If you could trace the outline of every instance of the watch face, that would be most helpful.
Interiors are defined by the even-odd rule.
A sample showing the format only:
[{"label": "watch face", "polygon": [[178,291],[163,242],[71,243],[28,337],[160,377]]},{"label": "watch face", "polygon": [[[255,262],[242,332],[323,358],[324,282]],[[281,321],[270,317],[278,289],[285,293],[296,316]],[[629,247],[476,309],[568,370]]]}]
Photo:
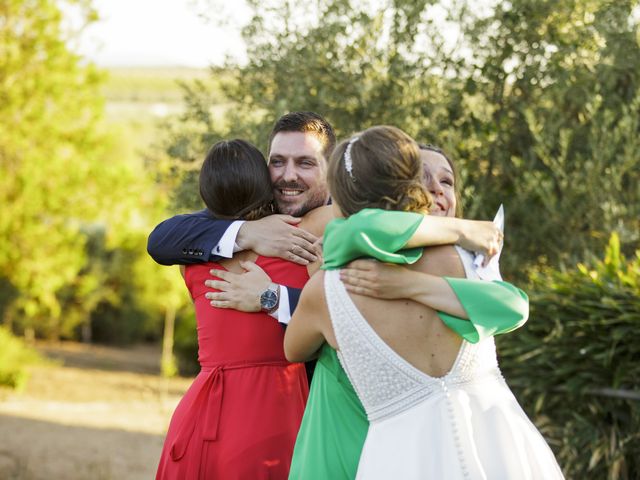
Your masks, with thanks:
[{"label": "watch face", "polygon": [[275,291],[271,290],[267,290],[261,294],[260,300],[261,308],[268,311],[273,309],[277,305],[278,297]]}]

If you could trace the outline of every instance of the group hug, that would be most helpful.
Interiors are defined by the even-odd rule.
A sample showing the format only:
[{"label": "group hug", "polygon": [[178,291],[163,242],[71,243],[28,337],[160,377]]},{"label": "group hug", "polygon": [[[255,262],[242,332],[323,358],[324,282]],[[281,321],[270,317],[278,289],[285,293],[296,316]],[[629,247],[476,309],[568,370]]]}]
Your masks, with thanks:
[{"label": "group hug", "polygon": [[268,159],[250,142],[238,139],[217,142],[205,155],[198,185],[206,210],[172,217],[159,224],[149,236],[148,252],[160,265],[179,265],[196,312],[200,371],[171,418],[157,472],[156,480],[391,479],[405,480],[508,479],[560,479],[564,477],[549,446],[519,405],[500,373],[493,336],[517,331],[528,319],[529,302],[525,292],[501,279],[498,270],[485,267],[502,250],[502,231],[492,222],[461,219],[455,163],[438,147],[419,143],[395,126],[373,126],[337,143],[331,124],[315,112],[290,112],[276,121],[268,141]]}]

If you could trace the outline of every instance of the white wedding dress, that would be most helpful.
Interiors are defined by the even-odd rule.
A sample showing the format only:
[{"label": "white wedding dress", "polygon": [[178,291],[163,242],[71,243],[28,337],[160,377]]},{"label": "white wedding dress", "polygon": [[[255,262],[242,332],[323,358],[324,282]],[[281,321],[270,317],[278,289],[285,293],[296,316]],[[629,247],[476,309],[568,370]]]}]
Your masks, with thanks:
[{"label": "white wedding dress", "polygon": [[[415,368],[396,353],[378,336],[355,306],[339,278],[339,270],[325,271],[325,291],[336,339],[339,346],[338,356],[366,411],[370,425],[358,467],[357,479],[411,480],[416,479],[453,480],[459,479],[516,480],[538,479],[543,480],[562,479],[563,475],[550,448],[524,412],[503,379],[497,363],[494,339],[490,338],[473,344],[463,341],[453,367],[444,377],[434,378]],[[468,277],[474,277],[472,258],[466,252],[459,250]]]}]

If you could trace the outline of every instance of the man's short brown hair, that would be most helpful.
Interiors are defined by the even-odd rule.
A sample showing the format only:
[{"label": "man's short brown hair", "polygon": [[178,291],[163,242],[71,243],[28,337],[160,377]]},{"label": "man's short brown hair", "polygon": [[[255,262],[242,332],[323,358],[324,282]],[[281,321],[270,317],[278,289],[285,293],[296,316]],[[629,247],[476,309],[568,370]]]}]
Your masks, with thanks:
[{"label": "man's short brown hair", "polygon": [[271,145],[274,137],[281,132],[290,132],[313,133],[320,139],[323,145],[323,154],[326,160],[329,158],[336,144],[336,137],[332,126],[325,118],[315,112],[307,111],[291,112],[282,116],[276,121],[269,138],[269,152],[271,149]]}]

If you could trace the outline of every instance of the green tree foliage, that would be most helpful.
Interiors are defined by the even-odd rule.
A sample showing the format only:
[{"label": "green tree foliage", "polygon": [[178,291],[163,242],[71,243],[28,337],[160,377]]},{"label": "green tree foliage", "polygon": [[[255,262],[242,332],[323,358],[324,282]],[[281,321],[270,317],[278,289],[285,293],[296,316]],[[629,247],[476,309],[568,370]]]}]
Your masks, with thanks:
[{"label": "green tree foliage", "polygon": [[[95,161],[77,164],[77,158],[93,155],[100,145],[91,125],[96,123],[99,106],[90,94],[99,77],[92,68],[80,66],[77,58],[67,50],[61,24],[61,12],[51,1],[33,2],[3,1],[0,35],[3,53],[0,57],[0,90],[3,98],[0,104],[0,115],[3,119],[0,129],[0,202],[9,208],[0,221],[0,273],[7,283],[19,292],[5,316],[15,317],[18,313],[29,324],[38,317],[60,318],[61,308],[55,292],[72,281],[83,262],[83,237],[78,234],[80,218],[85,217],[93,202],[87,196],[95,187]],[[64,255],[74,251],[79,254]]]},{"label": "green tree foliage", "polygon": [[195,333],[197,328],[197,324],[193,307],[189,304],[188,308],[184,308],[180,315],[181,321],[176,324],[175,339],[175,350],[178,362],[179,370],[185,374],[195,375],[199,372],[200,368],[198,361],[198,348],[197,337]]},{"label": "green tree foliage", "polygon": [[640,475],[640,410],[637,405],[640,400],[640,366],[637,361],[640,356],[637,337],[640,314],[640,249],[630,261],[621,256],[618,236],[613,234],[603,261],[594,261],[589,265],[581,264],[568,271],[551,270],[535,276],[531,296],[531,320],[517,334],[500,337],[499,342],[502,370],[518,398],[552,445],[567,478],[632,479]]},{"label": "green tree foliage", "polygon": [[41,363],[45,360],[35,351],[26,346],[5,327],[0,326],[0,386],[8,387],[19,390],[24,387],[28,378],[28,374],[27,367],[31,364]]},{"label": "green tree foliage", "polygon": [[[85,23],[96,19],[88,0],[62,2],[51,0],[6,0],[0,6],[0,174],[0,204],[4,205],[0,219],[0,309],[4,323],[17,332],[49,338],[93,338],[118,342],[160,337],[168,297],[171,305],[189,300],[185,294],[175,301],[183,287],[176,271],[171,278],[147,257],[145,243],[149,228],[163,216],[165,204],[150,175],[103,122],[103,99],[100,90],[103,75],[73,52],[70,46]],[[61,11],[74,11],[78,24],[70,23]]]},{"label": "green tree foliage", "polygon": [[[509,252],[504,264],[508,273],[517,274],[527,267],[578,260],[586,252],[602,249],[610,231],[619,231],[625,250],[631,251],[640,239],[640,165],[638,132],[640,55],[637,1],[579,0],[558,3],[541,0],[498,2],[491,8],[463,0],[452,2],[401,0],[379,2],[336,0],[318,0],[301,4],[287,0],[273,0],[265,2],[247,1],[255,16],[243,29],[249,58],[246,66],[228,65],[226,78],[219,69],[212,74],[223,79],[224,89],[231,103],[222,122],[211,111],[213,98],[200,83],[187,92],[188,120],[199,128],[181,136],[174,130],[165,149],[176,162],[195,172],[209,144],[218,139],[233,136],[245,137],[264,147],[273,120],[289,110],[314,110],[327,115],[342,136],[378,123],[396,124],[418,139],[442,145],[455,158],[462,172],[467,216],[488,219],[500,203],[506,203]],[[189,208],[196,205],[193,172],[178,190],[177,203]],[[456,32],[456,42],[446,39]]]},{"label": "green tree foliage", "polygon": [[474,16],[465,5],[458,12],[459,18],[467,18],[463,29],[472,51],[471,61],[459,62],[454,69],[456,78],[464,80],[464,87],[456,91],[456,102],[450,103],[450,122],[458,132],[457,152],[467,160],[468,181],[476,193],[468,206],[472,214],[485,214],[499,201],[506,201],[510,215],[510,248],[528,263],[555,263],[599,249],[613,229],[620,232],[629,251],[639,242],[640,190],[640,158],[637,154],[640,104],[640,51],[636,1],[609,2],[600,0],[557,2],[524,0],[498,3],[492,15],[482,18]]}]

